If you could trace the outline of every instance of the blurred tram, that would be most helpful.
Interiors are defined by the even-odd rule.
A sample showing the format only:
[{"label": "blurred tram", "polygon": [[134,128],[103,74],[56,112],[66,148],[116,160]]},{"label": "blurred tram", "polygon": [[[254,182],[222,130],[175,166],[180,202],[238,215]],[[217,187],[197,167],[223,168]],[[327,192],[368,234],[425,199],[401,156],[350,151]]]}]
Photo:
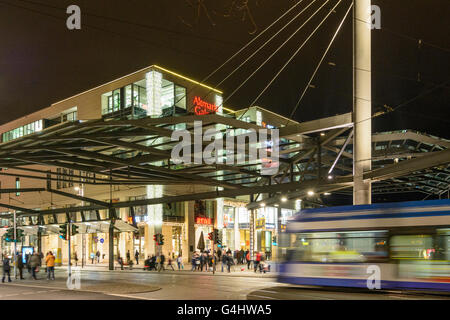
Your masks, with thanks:
[{"label": "blurred tram", "polygon": [[280,234],[280,249],[281,257],[279,282],[302,285],[323,286],[356,287],[367,288],[368,279],[373,273],[373,265],[379,266],[381,289],[450,291],[450,200],[432,200],[368,205],[346,206],[303,210],[288,220],[286,232]]}]

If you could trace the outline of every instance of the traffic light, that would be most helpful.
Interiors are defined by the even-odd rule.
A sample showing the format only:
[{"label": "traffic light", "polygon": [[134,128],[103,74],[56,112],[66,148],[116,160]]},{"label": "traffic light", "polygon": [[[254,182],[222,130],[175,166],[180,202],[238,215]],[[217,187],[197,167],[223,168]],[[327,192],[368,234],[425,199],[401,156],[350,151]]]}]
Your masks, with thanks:
[{"label": "traffic light", "polygon": [[24,230],[20,229],[16,229],[16,239],[20,241],[22,238],[23,236],[24,238]]},{"label": "traffic light", "polygon": [[223,245],[222,244],[222,237],[221,233],[218,233],[216,240],[216,242],[218,245],[219,246]]},{"label": "traffic light", "polygon": [[212,241],[213,239],[213,232],[210,232],[208,235],[208,239]]},{"label": "traffic light", "polygon": [[5,240],[6,242],[10,242],[14,241],[14,229],[12,228],[8,228],[5,234]]},{"label": "traffic light", "polygon": [[217,242],[217,241],[219,237],[218,231],[219,231],[218,229],[214,229],[213,239],[216,244]]},{"label": "traffic light", "polygon": [[60,235],[59,237],[64,240],[68,239],[67,238],[67,224],[64,224],[59,226],[60,230],[59,231]]},{"label": "traffic light", "polygon": [[163,245],[164,243],[164,236],[161,234],[159,234],[159,245]]},{"label": "traffic light", "polygon": [[72,233],[70,234],[75,235],[79,233],[78,228],[80,227],[74,224],[72,224],[72,231],[71,229]]}]

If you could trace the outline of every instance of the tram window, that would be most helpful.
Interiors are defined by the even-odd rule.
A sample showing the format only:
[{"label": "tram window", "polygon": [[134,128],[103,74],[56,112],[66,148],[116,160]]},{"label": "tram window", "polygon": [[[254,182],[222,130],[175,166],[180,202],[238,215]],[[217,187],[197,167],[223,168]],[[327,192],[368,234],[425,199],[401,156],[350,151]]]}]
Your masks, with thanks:
[{"label": "tram window", "polygon": [[387,231],[366,231],[364,232],[345,232],[339,233],[333,232],[311,233],[303,233],[292,234],[291,239],[290,251],[288,255],[290,260],[300,261],[321,262],[372,262],[384,260],[388,258],[387,241]]},{"label": "tram window", "polygon": [[393,235],[390,241],[391,257],[394,259],[431,259],[434,255],[433,237],[430,235]]}]

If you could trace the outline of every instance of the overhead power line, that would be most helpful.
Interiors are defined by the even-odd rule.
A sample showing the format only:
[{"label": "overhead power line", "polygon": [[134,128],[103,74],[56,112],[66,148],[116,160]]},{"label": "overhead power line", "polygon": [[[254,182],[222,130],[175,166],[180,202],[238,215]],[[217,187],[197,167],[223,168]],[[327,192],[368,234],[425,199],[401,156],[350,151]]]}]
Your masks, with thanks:
[{"label": "overhead power line", "polygon": [[[146,29],[177,35],[183,37],[188,37],[211,41],[225,44],[229,45],[231,44],[237,46],[241,44],[232,42],[220,40],[219,38],[215,38],[204,36],[197,34],[175,30],[163,27],[135,22],[130,21],[110,16],[105,16],[92,13],[82,10],[80,14],[90,17],[98,18],[99,19],[108,20],[120,23],[134,26]],[[35,1],[27,0],[19,0],[19,1],[31,4],[33,5],[45,7],[58,10],[66,11],[66,8],[51,5]]]},{"label": "overhead power line", "polygon": [[[232,96],[260,70],[268,61],[286,45],[308,22],[331,0],[326,0],[302,25],[298,28],[279,46],[259,67],[248,77],[230,94],[224,102],[224,103],[229,100]],[[327,16],[327,18],[330,13],[335,9],[333,8]],[[305,44],[310,37],[308,37],[308,39],[303,43]],[[245,113],[244,113],[240,116],[242,117]],[[343,0],[339,0],[338,4],[339,2]]]},{"label": "overhead power line", "polygon": [[[172,51],[180,53],[180,52],[195,56],[212,61],[216,62],[217,60],[209,56],[201,54],[191,51],[184,49],[176,48],[172,46],[157,42],[144,39],[134,36],[127,34],[109,30],[90,24],[84,22],[83,26],[103,32],[111,34],[118,36],[136,40],[143,43],[147,44],[153,47],[159,48],[163,47]],[[41,11],[23,6],[7,2],[3,0],[0,0],[0,4],[2,4],[13,7],[21,9],[41,15],[49,17],[59,20],[67,21],[66,18],[54,15]]]},{"label": "overhead power line", "polygon": [[297,110],[302,100],[311,84],[315,77],[322,63],[329,51],[340,30],[348,15],[353,5],[353,2],[349,7],[342,20],[332,38],[330,42],[322,56],[313,73],[303,91],[295,106],[290,115],[290,118],[292,118]]},{"label": "overhead power line", "polygon": [[285,64],[280,69],[270,81],[266,86],[253,101],[249,106],[253,106],[256,102],[266,91],[270,86],[278,77],[284,70],[289,64],[298,54],[300,51],[308,42],[317,31],[328,18],[335,10],[342,0],[339,0],[335,5],[322,20],[319,24],[311,33],[307,38],[300,46],[291,56]]}]

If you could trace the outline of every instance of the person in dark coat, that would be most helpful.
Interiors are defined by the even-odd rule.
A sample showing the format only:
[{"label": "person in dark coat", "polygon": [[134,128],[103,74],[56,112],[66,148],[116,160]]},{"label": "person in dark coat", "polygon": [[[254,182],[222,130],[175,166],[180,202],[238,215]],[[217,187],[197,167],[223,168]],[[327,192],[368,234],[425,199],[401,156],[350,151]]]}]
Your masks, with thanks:
[{"label": "person in dark coat", "polygon": [[139,263],[139,254],[138,250],[136,250],[135,255],[136,265],[140,264]]},{"label": "person in dark coat", "polygon": [[231,265],[235,264],[234,263],[233,257],[230,253],[228,256],[227,254],[227,270],[229,274],[231,271]]},{"label": "person in dark coat", "polygon": [[40,254],[36,252],[36,253],[33,254],[30,259],[30,265],[33,279],[37,280],[36,273],[38,269],[41,265],[41,259]]},{"label": "person in dark coat", "polygon": [[8,257],[6,256],[4,256],[3,261],[3,274],[2,283],[6,282],[5,281],[6,273],[8,276],[8,282],[12,282],[10,275],[10,261]]},{"label": "person in dark coat", "polygon": [[219,249],[217,253],[218,257],[218,261],[221,261],[222,251],[219,247]]},{"label": "person in dark coat", "polygon": [[123,264],[124,266],[123,259],[123,258],[119,256],[118,258],[118,262],[121,268],[121,270],[124,270]]},{"label": "person in dark coat", "polygon": [[29,273],[31,273],[31,269],[30,262],[31,255],[29,253],[27,254],[26,255],[25,259],[26,263],[26,267]]},{"label": "person in dark coat", "polygon": [[243,249],[241,249],[240,252],[240,264],[244,264],[245,257],[245,253]]},{"label": "person in dark coat", "polygon": [[22,280],[24,279],[23,276],[23,270],[24,266],[23,262],[23,258],[22,254],[19,253],[17,257],[17,265],[19,272],[20,279]]}]

